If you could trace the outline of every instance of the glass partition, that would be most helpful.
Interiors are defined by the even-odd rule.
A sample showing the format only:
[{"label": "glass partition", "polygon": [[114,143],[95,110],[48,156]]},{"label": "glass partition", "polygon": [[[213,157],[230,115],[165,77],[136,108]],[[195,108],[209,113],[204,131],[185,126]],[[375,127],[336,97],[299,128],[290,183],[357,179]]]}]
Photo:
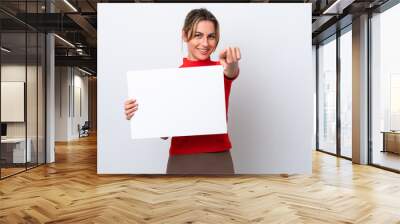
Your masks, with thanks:
[{"label": "glass partition", "polygon": [[[45,163],[45,61],[46,57],[45,46],[46,42],[45,35],[35,28],[26,23],[20,21],[15,17],[24,16],[26,12],[31,13],[41,13],[45,12],[45,1],[0,1],[0,7],[14,13],[8,14],[0,11],[0,45],[1,49],[0,62],[1,100],[0,110],[1,132],[2,134],[0,148],[0,177],[1,179],[39,165]],[[33,15],[32,19],[38,18]]]},{"label": "glass partition", "polygon": [[29,168],[37,165],[38,154],[37,151],[38,147],[37,140],[38,124],[37,126],[38,118],[37,109],[38,103],[37,101],[38,95],[37,81],[38,77],[38,47],[37,49],[38,41],[38,36],[36,32],[28,32],[27,35],[27,83],[27,96],[26,100],[27,126],[27,150],[30,151],[30,159],[27,164],[28,169]]},{"label": "glass partition", "polygon": [[318,149],[328,152],[336,154],[336,38],[332,37],[330,41],[329,40],[325,43],[319,45],[318,50],[318,102]]},{"label": "glass partition", "polygon": [[26,60],[27,56],[26,39],[26,32],[20,32],[18,33],[2,33],[1,36],[1,88],[1,124],[2,128],[1,151],[1,175],[4,177],[26,170],[26,162],[30,162],[31,152],[26,150],[26,104],[26,83],[27,69]]}]

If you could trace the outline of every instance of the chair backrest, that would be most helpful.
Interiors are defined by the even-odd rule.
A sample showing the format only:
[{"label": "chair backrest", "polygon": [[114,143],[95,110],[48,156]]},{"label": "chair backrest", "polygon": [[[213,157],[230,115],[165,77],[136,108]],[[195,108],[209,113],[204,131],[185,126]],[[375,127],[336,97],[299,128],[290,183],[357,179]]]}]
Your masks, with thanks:
[{"label": "chair backrest", "polygon": [[89,121],[85,121],[84,125],[81,127],[84,128],[88,129],[90,126],[89,125]]}]

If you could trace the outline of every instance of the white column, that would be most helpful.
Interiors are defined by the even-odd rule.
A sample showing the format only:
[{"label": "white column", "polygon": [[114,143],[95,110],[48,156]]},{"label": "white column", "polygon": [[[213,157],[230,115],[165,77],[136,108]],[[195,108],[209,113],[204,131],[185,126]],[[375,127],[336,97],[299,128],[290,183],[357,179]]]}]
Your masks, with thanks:
[{"label": "white column", "polygon": [[368,81],[368,15],[362,15],[361,16],[353,20],[352,29],[352,53],[353,51],[352,60],[353,65],[352,68],[352,92],[353,96],[352,105],[352,162],[359,164],[368,164]]},{"label": "white column", "polygon": [[[50,33],[46,35],[46,63],[47,61],[46,70],[46,163],[50,163],[55,162],[55,146],[54,142],[55,128],[55,47],[54,34]],[[54,12],[54,7],[51,1],[47,1],[46,7],[48,12]]]},{"label": "white column", "polygon": [[46,79],[47,85],[47,90],[46,95],[47,99],[46,118],[47,123],[46,128],[47,132],[46,133],[46,141],[47,145],[46,152],[46,163],[50,163],[55,161],[55,148],[54,144],[55,124],[55,69],[54,71],[55,65],[55,57],[54,50],[55,46],[54,41],[54,34],[47,34],[46,39],[47,40],[46,44],[47,50],[46,55],[47,59],[47,73]]}]

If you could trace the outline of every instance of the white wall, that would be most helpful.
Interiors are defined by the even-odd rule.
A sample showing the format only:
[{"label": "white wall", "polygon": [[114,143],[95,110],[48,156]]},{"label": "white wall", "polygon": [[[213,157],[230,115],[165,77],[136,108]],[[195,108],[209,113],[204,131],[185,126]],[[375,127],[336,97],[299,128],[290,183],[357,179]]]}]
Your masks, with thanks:
[{"label": "white wall", "polygon": [[55,141],[68,141],[68,126],[67,121],[69,116],[68,111],[69,104],[68,103],[69,98],[68,93],[69,78],[68,73],[68,67],[56,67],[55,70]]},{"label": "white wall", "polygon": [[[16,64],[6,64],[1,66],[1,81],[15,81],[22,82],[26,83],[26,69],[28,72],[30,75],[34,68],[31,66],[25,67],[25,63],[24,65]],[[7,133],[8,137],[25,137],[25,123],[23,122],[10,122],[8,123],[7,124]],[[7,110],[7,108],[1,108],[1,110]]]},{"label": "white wall", "polygon": [[[85,121],[88,121],[88,78],[87,76],[83,76],[82,77],[83,73],[76,69],[74,71],[74,93],[75,95],[73,96],[74,100],[74,106],[73,110],[75,111],[72,121],[72,127],[73,127],[71,131],[73,138],[77,138],[79,134],[77,128],[78,124],[83,125]],[[79,107],[81,107],[81,112],[79,111]]]},{"label": "white wall", "polygon": [[[158,139],[130,140],[129,122],[124,119],[123,104],[127,96],[126,71],[134,70],[178,67],[182,61],[181,29],[186,14],[193,8],[206,7],[219,19],[221,30],[221,39],[216,53],[228,46],[238,46],[242,49],[241,72],[240,77],[233,83],[230,101],[228,130],[233,144],[232,153],[236,173],[311,173],[311,155],[314,125],[313,119],[314,115],[313,98],[315,83],[312,69],[311,22],[311,4],[122,4],[98,4],[98,173],[165,173],[168,156],[169,142]],[[215,53],[212,58],[217,59]]]},{"label": "white wall", "polygon": [[[13,81],[26,82],[26,74],[28,75],[28,79],[30,87],[34,86],[36,87],[36,80],[32,76],[36,76],[36,66],[28,66],[16,64],[5,64],[1,66],[1,81]],[[31,88],[27,88],[27,95],[28,99],[27,100],[28,111],[27,115],[28,125],[28,136],[34,132],[36,137],[36,123],[37,117],[35,112],[36,112],[37,103],[36,102],[36,88]],[[7,133],[8,137],[25,137],[25,130],[26,122],[7,122]],[[2,110],[7,110],[7,108],[2,108]]]},{"label": "white wall", "polygon": [[[56,67],[55,88],[55,141],[67,141],[79,138],[77,124],[83,125],[88,119],[88,77],[74,67]],[[79,109],[75,105],[82,105],[82,113],[79,113]],[[81,97],[79,97],[79,89]],[[82,103],[78,103],[80,99]]]}]

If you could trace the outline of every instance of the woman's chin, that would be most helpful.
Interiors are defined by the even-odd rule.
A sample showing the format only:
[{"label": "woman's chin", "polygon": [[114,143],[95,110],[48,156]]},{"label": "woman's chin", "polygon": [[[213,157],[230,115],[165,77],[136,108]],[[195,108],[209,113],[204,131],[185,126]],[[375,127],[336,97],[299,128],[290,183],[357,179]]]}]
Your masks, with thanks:
[{"label": "woman's chin", "polygon": [[211,56],[209,55],[201,55],[203,54],[197,56],[198,60],[205,60],[209,58]]}]

